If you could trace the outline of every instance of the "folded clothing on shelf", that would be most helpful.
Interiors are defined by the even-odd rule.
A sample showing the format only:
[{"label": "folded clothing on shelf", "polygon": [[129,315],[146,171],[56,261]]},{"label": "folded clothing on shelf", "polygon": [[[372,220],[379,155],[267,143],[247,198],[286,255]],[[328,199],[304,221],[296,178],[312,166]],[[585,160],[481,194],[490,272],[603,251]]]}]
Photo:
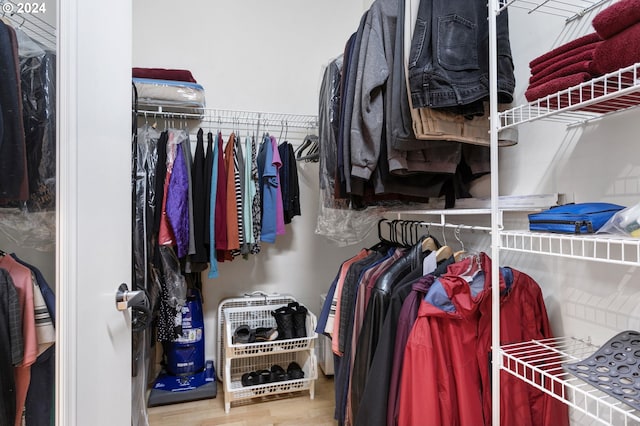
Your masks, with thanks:
[{"label": "folded clothing on shelf", "polygon": [[152,79],[169,80],[186,82],[197,83],[190,70],[176,69],[152,68],[132,67],[132,77],[137,78],[145,78]]},{"label": "folded clothing on shelf", "polygon": [[592,25],[598,35],[605,39],[610,38],[634,24],[640,21],[640,0],[622,0],[602,10],[592,19]]},{"label": "folded clothing on shelf", "polygon": [[156,79],[140,78],[134,77],[133,80],[138,96],[139,105],[158,106],[166,109],[177,108],[192,109],[197,112],[205,107],[205,97],[204,88],[200,84],[188,82]]}]

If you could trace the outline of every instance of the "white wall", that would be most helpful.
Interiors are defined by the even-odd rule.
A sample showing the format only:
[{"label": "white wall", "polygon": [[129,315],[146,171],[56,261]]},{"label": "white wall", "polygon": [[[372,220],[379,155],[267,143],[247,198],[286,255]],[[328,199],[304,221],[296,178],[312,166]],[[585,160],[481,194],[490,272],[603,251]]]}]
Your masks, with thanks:
[{"label": "white wall", "polygon": [[[213,108],[318,115],[318,93],[324,66],[343,51],[347,39],[356,29],[365,7],[361,1],[315,1],[311,0],[291,1],[279,0],[267,2],[256,0],[238,2],[226,1],[194,0],[180,3],[164,0],[135,0],[134,5],[133,66],[189,69],[205,88],[208,106]],[[285,236],[279,237],[274,245],[263,244],[261,253],[246,260],[240,259],[219,264],[220,278],[204,281],[207,357],[214,356],[217,306],[221,300],[254,291],[290,293],[318,315],[319,295],[327,291],[340,263],[355,253],[359,247],[341,248],[314,233],[318,206],[318,164],[300,162],[298,166],[302,216],[295,217]],[[294,144],[302,142],[290,140]]]},{"label": "white wall", "polygon": [[317,94],[323,66],[343,51],[345,43],[350,34],[356,30],[363,7],[361,1],[297,1],[277,0],[266,2],[258,0],[232,1],[190,0],[178,3],[165,0],[135,0],[134,5],[134,66],[190,69],[198,82],[205,87],[208,107],[306,114],[317,114]]}]

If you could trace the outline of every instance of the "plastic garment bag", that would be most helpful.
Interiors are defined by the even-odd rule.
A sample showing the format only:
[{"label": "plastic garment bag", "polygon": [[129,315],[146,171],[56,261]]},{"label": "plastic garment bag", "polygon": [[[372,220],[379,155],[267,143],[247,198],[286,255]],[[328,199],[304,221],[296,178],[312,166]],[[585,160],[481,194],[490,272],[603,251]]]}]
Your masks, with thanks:
[{"label": "plastic garment bag", "polygon": [[342,56],[327,64],[325,70],[320,91],[319,116],[319,165],[320,197],[317,223],[315,233],[326,237],[341,246],[356,244],[362,241],[376,225],[382,210],[375,206],[368,207],[359,210],[353,209],[349,199],[335,199],[334,192],[336,182],[338,158],[337,145],[337,135],[340,130],[339,126],[340,114],[340,88],[342,65]]},{"label": "plastic garment bag", "polygon": [[29,211],[53,210],[55,206],[56,160],[56,115],[55,111],[56,101],[56,54],[29,38],[23,31],[18,28],[16,34],[18,44],[21,92],[26,153],[29,194],[27,205]]}]

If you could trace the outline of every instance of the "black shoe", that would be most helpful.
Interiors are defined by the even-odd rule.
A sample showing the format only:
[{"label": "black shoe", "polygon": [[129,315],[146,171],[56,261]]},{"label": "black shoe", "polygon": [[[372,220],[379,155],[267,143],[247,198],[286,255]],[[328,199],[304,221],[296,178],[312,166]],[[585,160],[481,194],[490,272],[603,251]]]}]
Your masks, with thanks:
[{"label": "black shoe", "polygon": [[294,311],[289,307],[285,306],[271,312],[272,315],[275,319],[277,325],[278,333],[278,340],[287,339],[294,339],[294,326],[293,317]]},{"label": "black shoe", "polygon": [[288,379],[287,373],[284,370],[281,366],[276,364],[271,367],[271,382],[275,382],[284,381]]},{"label": "black shoe", "polygon": [[241,382],[243,386],[253,386],[259,384],[259,380],[258,375],[256,372],[251,372],[247,373],[244,373],[241,378]]},{"label": "black shoe", "polygon": [[241,325],[236,328],[232,340],[232,344],[241,344],[252,343],[256,341],[255,331],[251,329],[248,325]]},{"label": "black shoe", "polygon": [[293,310],[293,316],[294,338],[302,338],[307,337],[306,328],[306,319],[308,311],[307,308],[301,305],[297,302],[292,302],[287,305]]},{"label": "black shoe", "polygon": [[269,370],[264,369],[262,370],[257,371],[258,381],[259,384],[263,384],[270,383],[271,381],[271,371]]},{"label": "black shoe", "polygon": [[304,377],[304,372],[297,362],[291,362],[288,367],[287,370],[287,375],[290,380],[299,379],[305,378]]}]

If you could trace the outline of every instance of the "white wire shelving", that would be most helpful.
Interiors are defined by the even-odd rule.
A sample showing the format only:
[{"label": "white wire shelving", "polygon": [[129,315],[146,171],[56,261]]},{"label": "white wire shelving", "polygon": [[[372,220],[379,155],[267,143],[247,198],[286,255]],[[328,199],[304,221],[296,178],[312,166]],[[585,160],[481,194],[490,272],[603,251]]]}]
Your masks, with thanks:
[{"label": "white wire shelving", "polygon": [[628,426],[640,424],[640,413],[628,405],[595,388],[588,383],[568,372],[564,368],[564,364],[582,360],[588,357],[598,349],[587,340],[568,337],[545,339],[505,345],[500,348],[501,369],[576,409],[592,419],[602,424]]},{"label": "white wire shelving", "polygon": [[[151,105],[139,104],[139,108],[135,111],[138,119],[138,124],[164,122],[164,127],[174,127],[189,128],[193,130],[200,128],[223,132],[225,135],[234,131],[237,135],[268,133],[278,136],[278,140],[298,141],[293,145],[297,148],[299,141],[303,141],[307,136],[318,133],[318,119],[316,115],[222,109],[212,108],[187,108],[183,111],[179,111],[175,107],[168,109],[160,105]],[[193,112],[185,112],[189,110]]]},{"label": "white wire shelving", "polygon": [[499,113],[500,128],[507,128],[532,121],[544,119],[572,123],[584,122],[604,115],[623,111],[640,105],[640,62],[609,74],[604,75],[537,100]]},{"label": "white wire shelving", "polygon": [[568,0],[564,1],[542,0],[498,0],[500,12],[508,7],[513,7],[527,10],[528,13],[543,13],[556,16],[563,17],[569,22],[578,19],[588,13],[602,4],[609,2],[611,0]]},{"label": "white wire shelving", "polygon": [[284,113],[221,109],[215,108],[198,108],[197,113],[191,113],[184,111],[175,111],[159,105],[151,105],[141,104],[139,109],[136,112],[139,117],[181,119],[197,120],[204,123],[209,123],[219,125],[228,124],[232,125],[251,126],[259,124],[265,127],[274,126],[285,126],[291,128],[296,128],[313,129],[318,127],[318,119],[316,115]]},{"label": "white wire shelving", "polygon": [[634,266],[640,266],[640,240],[636,239],[610,235],[577,235],[537,232],[533,232],[522,230],[504,230],[500,232],[501,238],[501,249],[519,252],[533,253],[614,264]]},{"label": "white wire shelving", "polygon": [[[500,371],[514,376],[556,398],[574,409],[572,415],[582,416],[592,422],[608,425],[640,425],[640,413],[628,405],[612,397],[566,371],[562,364],[585,359],[598,349],[591,342],[570,337],[557,338],[504,345],[498,344],[498,367]],[[497,126],[499,130],[539,120],[556,121],[573,125],[578,125],[616,113],[640,106],[640,62],[630,66],[514,108],[497,113]],[[570,235],[514,230],[505,230],[493,223],[492,228],[498,228],[498,246],[493,249],[498,255],[503,250],[538,254],[623,265],[640,266],[640,240],[608,235]],[[568,23],[592,15],[597,10],[616,0],[497,0],[497,14],[508,8],[524,9],[529,13],[541,13],[561,17]],[[493,390],[493,409],[499,408],[500,386]],[[499,317],[499,309],[494,307],[494,330],[500,335],[495,318]],[[495,426],[500,425],[500,417],[494,413],[492,421]],[[494,335],[493,346],[498,341]]]}]

